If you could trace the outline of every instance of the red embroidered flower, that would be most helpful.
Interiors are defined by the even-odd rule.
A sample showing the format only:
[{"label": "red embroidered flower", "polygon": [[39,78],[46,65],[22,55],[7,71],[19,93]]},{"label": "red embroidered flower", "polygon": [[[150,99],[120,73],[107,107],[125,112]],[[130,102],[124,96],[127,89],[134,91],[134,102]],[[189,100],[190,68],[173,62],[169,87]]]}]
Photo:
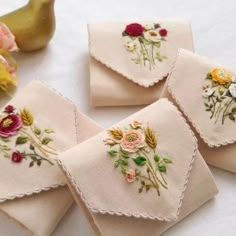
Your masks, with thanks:
[{"label": "red embroidered flower", "polygon": [[20,163],[23,159],[24,157],[22,156],[24,155],[19,152],[13,152],[12,155],[12,161],[16,163]]},{"label": "red embroidered flower", "polygon": [[22,126],[22,121],[20,116],[19,115],[11,114],[3,118],[0,122],[0,136],[3,137],[9,137],[15,135],[18,129],[19,130]]},{"label": "red embroidered flower", "polygon": [[5,107],[4,112],[11,113],[13,112],[15,108],[11,105],[9,105]]},{"label": "red embroidered flower", "polygon": [[159,32],[160,36],[164,37],[167,36],[168,32],[167,30],[163,28],[164,29],[160,29]]},{"label": "red embroidered flower", "polygon": [[125,31],[128,35],[133,36],[138,36],[142,35],[144,31],[144,27],[140,24],[136,23],[132,23],[132,24],[127,25]]}]

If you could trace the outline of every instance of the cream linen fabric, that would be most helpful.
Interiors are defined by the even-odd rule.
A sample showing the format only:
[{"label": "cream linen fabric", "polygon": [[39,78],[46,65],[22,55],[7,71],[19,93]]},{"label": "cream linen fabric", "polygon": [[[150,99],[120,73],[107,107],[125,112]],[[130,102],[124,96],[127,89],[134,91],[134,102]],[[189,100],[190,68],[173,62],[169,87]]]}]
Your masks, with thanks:
[{"label": "cream linen fabric", "polygon": [[166,97],[174,102],[182,111],[190,122],[194,131],[195,131],[199,141],[199,149],[208,164],[236,173],[236,162],[235,158],[236,146],[234,143],[236,139],[235,132],[235,123],[231,121],[226,121],[224,125],[220,123],[215,123],[214,121],[210,120],[209,113],[205,111],[204,100],[202,96],[202,88],[205,83],[205,78],[208,72],[217,67],[222,67],[228,70],[232,75],[236,75],[231,69],[221,65],[205,57],[200,56],[186,50],[180,49],[178,55],[176,62],[169,77],[166,85],[163,90],[161,97]]},{"label": "cream linen fabric", "polygon": [[[146,67],[135,64],[130,53],[125,48],[125,40],[122,36],[122,33],[125,29],[126,25],[131,23],[119,22],[93,23],[88,26],[90,45],[90,88],[91,102],[93,106],[109,106],[132,105],[137,105],[150,104],[158,99],[164,82],[162,80],[167,76],[176,56],[177,50],[181,47],[189,50],[193,50],[192,32],[189,24],[181,21],[167,21],[158,21],[162,28],[166,28],[168,31],[168,36],[166,37],[166,41],[162,41],[160,51],[161,55],[167,56],[167,59],[157,63],[154,69],[150,70],[147,65]],[[151,22],[139,22],[144,25],[149,24],[154,24]]]},{"label": "cream linen fabric", "polygon": [[[61,218],[73,202],[71,195],[66,187],[52,186],[52,183],[60,184],[64,185],[65,181],[61,173],[56,164],[50,168],[44,163],[39,167],[28,167],[29,163],[12,164],[11,160],[6,160],[10,163],[6,164],[4,158],[0,156],[0,175],[2,180],[0,184],[0,198],[3,203],[0,204],[0,210],[8,216],[30,231],[35,235],[42,236],[50,235]],[[34,115],[35,121],[37,121],[39,126],[46,125],[53,128],[56,132],[54,138],[59,152],[63,151],[97,133],[99,129],[95,123],[85,116],[77,111],[74,105],[70,102],[38,81],[33,81],[16,95],[9,103],[17,107],[23,108],[28,107]]]},{"label": "cream linen fabric", "polygon": [[[65,152],[58,157],[58,162],[62,169],[67,179],[68,184],[78,204],[85,212],[97,235],[109,236],[110,235],[119,236],[124,235],[128,236],[159,235],[172,225],[199,207],[204,203],[210,199],[217,193],[217,189],[211,174],[197,149],[196,139],[177,109],[167,99],[162,99],[137,113],[120,122],[112,127],[125,127],[134,120],[140,120],[143,124],[148,123],[150,127],[154,129],[158,137],[158,153],[164,153],[172,158],[173,164],[168,166],[168,173],[166,177],[168,184],[168,190],[161,190],[161,195],[159,198],[155,191],[139,194],[136,183],[130,185],[125,182],[120,171],[114,170],[113,163],[106,153],[107,149],[102,140],[107,136],[107,131],[101,133],[73,148]],[[203,187],[206,191],[198,191]]]}]

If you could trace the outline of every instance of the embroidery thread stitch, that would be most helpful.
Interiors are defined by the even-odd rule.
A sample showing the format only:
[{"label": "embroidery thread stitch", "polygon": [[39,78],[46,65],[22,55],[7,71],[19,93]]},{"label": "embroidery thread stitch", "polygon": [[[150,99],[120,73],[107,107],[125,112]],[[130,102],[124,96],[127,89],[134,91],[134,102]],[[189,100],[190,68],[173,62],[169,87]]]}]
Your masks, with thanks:
[{"label": "embroidery thread stitch", "polygon": [[157,137],[155,131],[148,126],[144,127],[139,121],[135,121],[129,125],[129,128],[125,129],[115,128],[108,130],[109,137],[104,141],[106,145],[110,146],[110,150],[107,152],[110,157],[115,159],[114,162],[114,168],[120,168],[121,172],[124,176],[127,182],[130,183],[138,182],[140,186],[138,190],[140,194],[144,191],[148,192],[150,189],[155,189],[159,197],[160,195],[161,188],[168,189],[168,184],[163,174],[167,174],[167,169],[168,165],[173,163],[169,157],[163,157],[156,151],[157,147]]},{"label": "embroidery thread stitch", "polygon": [[230,120],[234,122],[236,121],[236,77],[232,77],[231,74],[222,68],[215,68],[209,72],[206,77],[207,83],[203,88],[202,95],[205,101],[204,104],[207,112],[211,112],[210,119],[214,119],[216,124],[219,120],[223,126],[226,120]]},{"label": "embroidery thread stitch", "polygon": [[[58,155],[55,149],[48,145],[54,140],[49,136],[55,131],[47,128],[43,130],[38,127],[34,125],[34,118],[32,113],[26,108],[23,109],[18,112],[15,112],[15,108],[11,105],[8,105],[3,112],[0,118],[0,153],[6,158],[11,159],[15,163],[19,163],[25,160],[30,160],[29,167],[32,167],[36,165],[40,167],[43,162],[46,162],[51,165],[55,164],[49,159],[49,155],[54,156]],[[13,142],[15,146],[14,150],[10,147],[9,142]]]},{"label": "embroidery thread stitch", "polygon": [[160,54],[161,41],[166,41],[167,34],[168,36],[168,31],[160,26],[160,24],[156,24],[143,26],[137,23],[133,23],[126,26],[125,30],[123,31],[122,35],[126,40],[125,47],[127,51],[133,55],[132,59],[135,63],[145,67],[145,66],[149,65],[149,71],[155,68],[157,62],[161,62],[168,57]]}]

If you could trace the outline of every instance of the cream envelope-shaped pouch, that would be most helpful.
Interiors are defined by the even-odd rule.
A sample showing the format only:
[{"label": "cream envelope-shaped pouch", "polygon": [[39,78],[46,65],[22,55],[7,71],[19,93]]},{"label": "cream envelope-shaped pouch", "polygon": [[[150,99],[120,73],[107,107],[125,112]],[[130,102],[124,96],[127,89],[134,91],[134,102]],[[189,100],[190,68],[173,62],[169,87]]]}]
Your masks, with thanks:
[{"label": "cream envelope-shaped pouch", "polygon": [[65,180],[56,162],[57,155],[70,148],[96,133],[98,130],[97,126],[88,118],[78,112],[75,106],[71,102],[38,81],[33,81],[27,86],[15,95],[13,99],[1,110],[0,121],[0,175],[1,179],[0,184],[0,210],[36,235],[49,235],[71,204],[72,198],[68,190],[65,186]]},{"label": "cream envelope-shaped pouch", "polygon": [[162,96],[171,99],[182,111],[190,122],[199,139],[199,149],[208,163],[214,166],[231,171],[236,173],[236,162],[235,158],[236,146],[235,142],[236,138],[235,130],[236,128],[236,73],[232,70],[213,61],[205,57],[200,56],[186,50],[180,49],[176,62],[170,74]]},{"label": "cream envelope-shaped pouch", "polygon": [[91,102],[93,106],[109,106],[132,105],[142,105],[149,104],[155,101],[159,98],[162,87],[177,54],[178,48],[185,48],[189,50],[193,50],[193,45],[191,28],[189,24],[184,22],[163,20],[164,21],[152,22],[129,23],[115,22],[93,23],[88,25],[89,37],[90,61],[90,92]]},{"label": "cream envelope-shaped pouch", "polygon": [[[197,149],[197,142],[191,130],[175,106],[166,99],[163,99],[120,122],[107,131],[102,132],[92,138],[58,156],[58,161],[67,179],[68,184],[78,205],[84,210],[97,235],[111,236],[109,235],[119,236],[124,235],[128,236],[159,235],[184,217],[198,208],[217,193],[217,189],[211,174],[208,168]],[[205,191],[198,191],[203,187]]]}]

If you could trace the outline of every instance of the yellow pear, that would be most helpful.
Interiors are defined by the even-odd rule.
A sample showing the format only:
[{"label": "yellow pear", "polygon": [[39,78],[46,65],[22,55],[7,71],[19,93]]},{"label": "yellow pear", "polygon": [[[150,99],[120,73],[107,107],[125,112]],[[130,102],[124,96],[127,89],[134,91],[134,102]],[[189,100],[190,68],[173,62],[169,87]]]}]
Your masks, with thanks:
[{"label": "yellow pear", "polygon": [[28,52],[40,49],[46,46],[53,36],[55,29],[55,23],[54,4],[55,0],[29,0],[28,4],[12,12],[0,17],[0,21],[6,24],[14,35],[15,35],[17,44],[21,51]]}]

